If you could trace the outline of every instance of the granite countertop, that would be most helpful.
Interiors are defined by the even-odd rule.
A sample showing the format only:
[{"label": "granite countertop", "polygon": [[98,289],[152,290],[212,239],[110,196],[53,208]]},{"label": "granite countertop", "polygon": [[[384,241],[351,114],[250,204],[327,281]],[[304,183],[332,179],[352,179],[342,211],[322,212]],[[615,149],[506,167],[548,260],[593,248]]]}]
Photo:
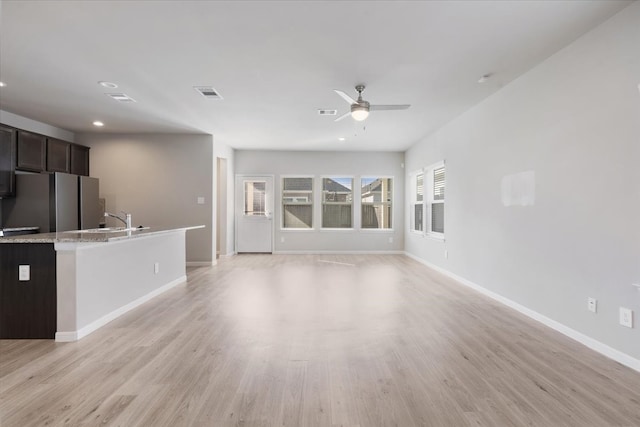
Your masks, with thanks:
[{"label": "granite countertop", "polygon": [[172,228],[162,228],[156,227],[126,230],[109,231],[99,232],[89,232],[78,230],[74,231],[34,234],[11,236],[0,238],[0,243],[91,243],[119,241],[158,234],[204,228],[204,225],[191,226]]}]

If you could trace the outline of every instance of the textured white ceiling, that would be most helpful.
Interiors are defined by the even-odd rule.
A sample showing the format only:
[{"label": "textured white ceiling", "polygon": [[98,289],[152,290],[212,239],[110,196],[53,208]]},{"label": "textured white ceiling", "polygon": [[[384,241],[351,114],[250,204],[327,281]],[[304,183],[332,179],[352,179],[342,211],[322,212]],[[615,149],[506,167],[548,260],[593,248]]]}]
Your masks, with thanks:
[{"label": "textured white ceiling", "polygon": [[[107,124],[100,132],[128,132],[210,133],[217,140],[239,149],[338,150],[402,150],[449,121],[628,5],[629,1],[345,1],[255,1],[215,2],[197,1],[4,1],[0,5],[0,80],[8,85],[0,90],[0,109],[76,132],[97,132],[91,123],[98,118]],[[376,104],[411,103],[407,111],[372,112],[366,122],[355,122],[350,118],[337,123],[330,117],[317,116],[317,108],[337,109],[341,115],[349,105],[332,91],[339,88],[355,96],[354,85],[366,83],[365,99]],[[110,92],[124,92],[138,101],[134,104],[120,104],[103,94],[111,91],[96,84],[103,79],[120,85]],[[211,85],[221,93],[225,100],[207,100],[192,88],[198,85]],[[489,72],[494,75],[486,84],[477,84],[478,77]]]}]

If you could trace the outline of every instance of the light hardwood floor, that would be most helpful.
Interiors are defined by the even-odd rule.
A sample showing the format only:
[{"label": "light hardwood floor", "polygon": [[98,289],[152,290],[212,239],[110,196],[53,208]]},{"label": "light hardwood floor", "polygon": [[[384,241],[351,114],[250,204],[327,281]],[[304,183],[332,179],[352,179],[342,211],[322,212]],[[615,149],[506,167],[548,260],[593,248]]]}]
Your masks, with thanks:
[{"label": "light hardwood floor", "polygon": [[640,374],[612,361],[563,336],[401,255],[318,256],[243,255],[219,260],[217,267],[190,269],[188,282],[150,301],[76,343],[30,340],[0,341],[0,426],[7,427],[70,425],[75,426],[448,426],[640,426]]}]

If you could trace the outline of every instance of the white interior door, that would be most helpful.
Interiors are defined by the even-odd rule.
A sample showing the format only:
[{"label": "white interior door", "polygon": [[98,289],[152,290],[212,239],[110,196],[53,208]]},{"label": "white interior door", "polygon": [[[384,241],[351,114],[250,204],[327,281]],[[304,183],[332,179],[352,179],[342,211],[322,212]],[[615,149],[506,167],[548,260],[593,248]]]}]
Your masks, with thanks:
[{"label": "white interior door", "polygon": [[273,176],[258,176],[236,175],[236,205],[235,209],[236,215],[236,252],[241,253],[271,253],[273,245]]}]

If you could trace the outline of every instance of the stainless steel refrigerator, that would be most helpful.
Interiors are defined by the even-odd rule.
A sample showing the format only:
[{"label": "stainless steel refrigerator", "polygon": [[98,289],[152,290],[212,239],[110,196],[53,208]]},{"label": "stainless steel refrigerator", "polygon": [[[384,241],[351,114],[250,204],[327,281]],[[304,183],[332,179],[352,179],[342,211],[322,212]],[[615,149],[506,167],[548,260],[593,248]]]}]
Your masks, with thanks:
[{"label": "stainless steel refrigerator", "polygon": [[101,218],[101,213],[98,199],[99,187],[99,179],[62,173],[45,173],[41,174],[16,174],[16,198],[3,200],[4,227],[39,226],[41,233],[92,228],[97,228]]}]

